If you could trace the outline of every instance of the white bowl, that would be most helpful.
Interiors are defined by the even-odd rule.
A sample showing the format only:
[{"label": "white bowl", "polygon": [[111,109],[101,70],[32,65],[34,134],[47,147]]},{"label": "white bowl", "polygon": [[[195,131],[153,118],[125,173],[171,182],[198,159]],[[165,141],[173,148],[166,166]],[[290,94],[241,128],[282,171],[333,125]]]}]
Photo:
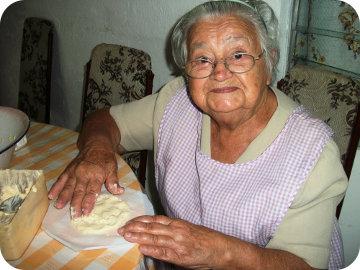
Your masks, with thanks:
[{"label": "white bowl", "polygon": [[26,134],[28,130],[30,125],[30,121],[27,115],[23,112],[15,108],[7,107],[0,106],[0,169],[8,168],[16,145]]}]

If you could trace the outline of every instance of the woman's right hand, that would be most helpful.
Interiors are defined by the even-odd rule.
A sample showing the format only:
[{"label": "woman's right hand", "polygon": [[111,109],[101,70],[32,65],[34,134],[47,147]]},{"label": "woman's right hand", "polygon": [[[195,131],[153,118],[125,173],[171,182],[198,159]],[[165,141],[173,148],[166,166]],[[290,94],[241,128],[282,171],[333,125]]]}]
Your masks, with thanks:
[{"label": "woman's right hand", "polygon": [[117,173],[117,160],[114,152],[99,148],[85,148],[73,159],[51,188],[48,195],[49,199],[53,199],[57,198],[55,205],[56,208],[62,208],[69,202],[75,213],[73,217],[78,217],[82,215],[86,215],[90,213],[94,206],[97,197],[101,190],[102,186],[104,182],[108,191],[113,194],[120,194],[125,190],[118,184]]}]

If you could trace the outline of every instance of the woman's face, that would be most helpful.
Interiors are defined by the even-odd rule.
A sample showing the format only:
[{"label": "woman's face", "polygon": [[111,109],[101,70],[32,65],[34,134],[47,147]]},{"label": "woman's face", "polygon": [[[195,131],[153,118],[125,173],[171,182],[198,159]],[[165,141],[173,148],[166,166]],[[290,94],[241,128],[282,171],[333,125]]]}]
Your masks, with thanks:
[{"label": "woman's face", "polygon": [[[256,113],[257,107],[261,106],[268,87],[271,81],[271,77],[267,71],[264,59],[263,57],[255,61],[253,68],[247,72],[239,74],[230,72],[221,62],[216,65],[212,74],[208,78],[199,79],[189,78],[189,88],[192,99],[197,106],[206,113],[216,119],[216,116],[234,112]],[[234,16],[226,16],[213,19],[201,20],[193,26],[190,32],[187,45],[188,49],[188,61],[204,57],[213,61],[220,61],[232,55],[237,52],[241,52],[249,54],[255,57],[259,56],[262,52],[255,30],[254,26]]]}]

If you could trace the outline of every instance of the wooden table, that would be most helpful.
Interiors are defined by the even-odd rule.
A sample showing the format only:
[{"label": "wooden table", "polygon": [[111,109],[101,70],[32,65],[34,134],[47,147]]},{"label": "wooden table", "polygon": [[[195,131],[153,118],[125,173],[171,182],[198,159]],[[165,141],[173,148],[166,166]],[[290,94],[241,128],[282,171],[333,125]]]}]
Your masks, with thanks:
[{"label": "wooden table", "polygon": [[[122,270],[133,269],[137,269],[143,260],[136,244],[129,243],[115,248],[91,250],[75,251],[67,247],[50,237],[40,228],[32,242],[24,254],[19,260],[8,262],[17,268],[22,269],[67,269],[71,270],[82,269],[92,269],[96,270],[107,269],[117,269]],[[46,124],[32,123],[27,135],[27,145],[16,151],[11,163],[11,169],[26,169],[43,170],[48,190],[68,163],[75,157],[78,152],[76,144],[78,133],[64,128]],[[123,187],[130,187],[141,192],[140,186],[134,174],[128,165],[120,159],[118,161],[118,177]]]}]

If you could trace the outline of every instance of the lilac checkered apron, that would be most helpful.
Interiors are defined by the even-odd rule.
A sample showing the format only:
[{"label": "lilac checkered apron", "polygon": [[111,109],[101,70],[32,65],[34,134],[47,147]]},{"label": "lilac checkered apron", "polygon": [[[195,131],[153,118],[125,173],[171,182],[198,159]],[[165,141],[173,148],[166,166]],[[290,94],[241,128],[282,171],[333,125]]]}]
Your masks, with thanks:
[{"label": "lilac checkered apron", "polygon": [[[166,107],[159,129],[158,146],[156,161],[156,182],[163,206],[168,216],[183,219],[196,224],[202,225],[249,242],[265,247],[270,240],[289,208],[300,187],[307,178],[317,161],[324,146],[331,136],[331,132],[327,126],[320,121],[310,117],[301,107],[297,108],[289,118],[284,128],[274,141],[257,159],[245,163],[225,164],[214,160],[201,152],[200,146],[202,115],[191,102],[185,88],[179,90]],[[341,235],[336,221],[334,221],[334,231],[331,243],[332,247],[329,265],[329,269],[339,269],[343,264]]]}]

